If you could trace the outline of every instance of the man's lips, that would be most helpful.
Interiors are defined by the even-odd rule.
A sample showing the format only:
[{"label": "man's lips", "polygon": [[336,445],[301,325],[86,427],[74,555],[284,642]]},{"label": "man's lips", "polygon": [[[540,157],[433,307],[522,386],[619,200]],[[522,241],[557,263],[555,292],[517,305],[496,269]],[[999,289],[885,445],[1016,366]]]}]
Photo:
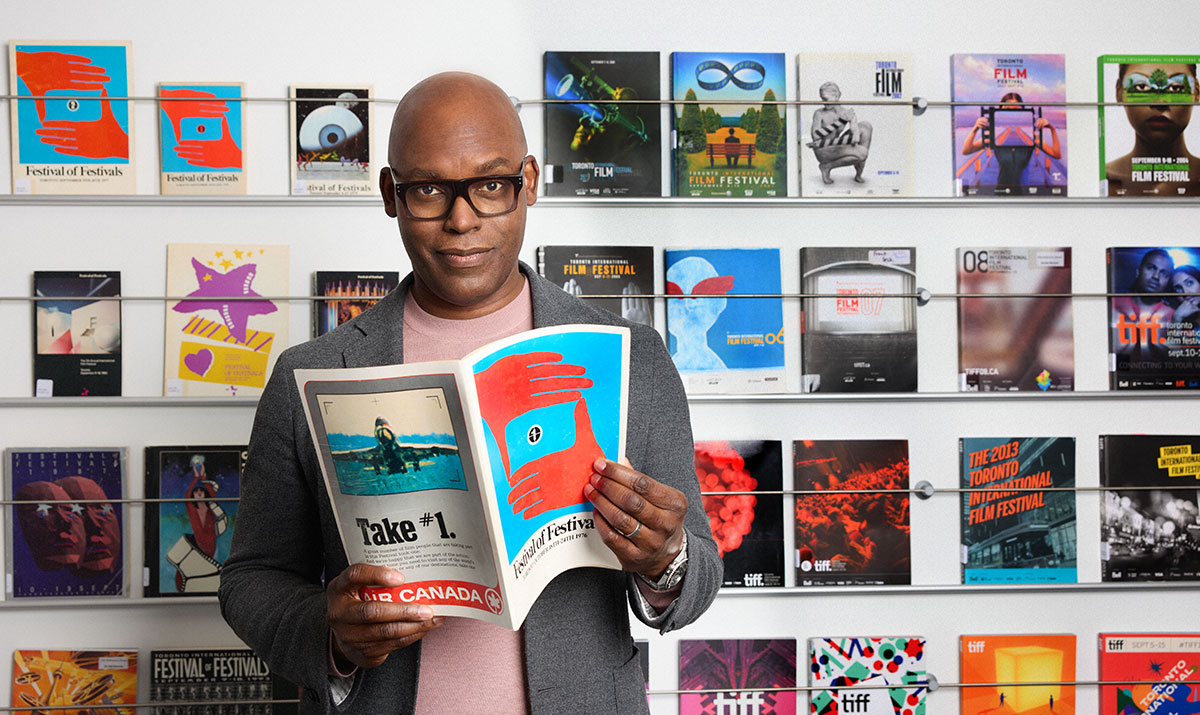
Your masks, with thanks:
[{"label": "man's lips", "polygon": [[480,264],[484,262],[491,251],[491,248],[477,247],[479,248],[449,249],[439,251],[438,254],[445,262],[454,267],[472,267]]}]

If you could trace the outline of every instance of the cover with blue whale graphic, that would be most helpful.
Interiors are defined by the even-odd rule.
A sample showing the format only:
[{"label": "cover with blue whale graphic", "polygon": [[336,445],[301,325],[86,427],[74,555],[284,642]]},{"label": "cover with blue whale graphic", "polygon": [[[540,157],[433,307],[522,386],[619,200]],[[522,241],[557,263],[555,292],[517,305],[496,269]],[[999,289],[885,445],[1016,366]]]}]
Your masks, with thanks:
[{"label": "cover with blue whale graphic", "polygon": [[[776,248],[666,249],[664,253],[667,302],[668,347],[689,394],[717,393],[761,393],[784,392],[786,383],[781,288],[780,250]],[[751,295],[756,297],[730,298],[737,295]]]},{"label": "cover with blue whale graphic", "polygon": [[590,325],[541,328],[487,344],[460,360],[374,367],[295,372],[348,559],[396,568],[406,575],[404,587],[364,590],[364,599],[430,604],[438,615],[465,616],[516,629],[544,586],[562,571],[581,566],[621,568],[595,529],[591,502],[582,494],[596,459],[620,460],[624,456],[628,387],[629,329]]}]

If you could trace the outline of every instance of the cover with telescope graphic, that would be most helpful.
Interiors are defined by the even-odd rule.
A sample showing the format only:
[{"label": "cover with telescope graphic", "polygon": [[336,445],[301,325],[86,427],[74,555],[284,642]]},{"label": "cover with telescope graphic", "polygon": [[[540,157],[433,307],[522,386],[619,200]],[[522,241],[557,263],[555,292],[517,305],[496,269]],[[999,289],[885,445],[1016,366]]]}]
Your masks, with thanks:
[{"label": "cover with telescope graphic", "polygon": [[291,86],[290,121],[291,194],[321,196],[373,196],[376,191],[371,135],[372,105],[370,101],[373,89],[370,84],[325,85],[295,85]]}]

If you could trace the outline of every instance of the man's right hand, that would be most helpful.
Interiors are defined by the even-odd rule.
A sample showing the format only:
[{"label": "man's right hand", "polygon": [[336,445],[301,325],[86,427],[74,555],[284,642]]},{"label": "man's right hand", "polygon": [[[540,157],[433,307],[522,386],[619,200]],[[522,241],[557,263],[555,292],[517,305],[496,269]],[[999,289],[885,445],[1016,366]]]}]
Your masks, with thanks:
[{"label": "man's right hand", "polygon": [[443,617],[433,617],[430,606],[363,600],[359,594],[360,588],[366,586],[397,587],[405,582],[401,573],[392,569],[360,563],[348,567],[327,585],[327,619],[333,635],[334,656],[340,668],[347,663],[364,668],[373,668],[382,664],[391,652],[415,643],[428,632],[442,624]]}]

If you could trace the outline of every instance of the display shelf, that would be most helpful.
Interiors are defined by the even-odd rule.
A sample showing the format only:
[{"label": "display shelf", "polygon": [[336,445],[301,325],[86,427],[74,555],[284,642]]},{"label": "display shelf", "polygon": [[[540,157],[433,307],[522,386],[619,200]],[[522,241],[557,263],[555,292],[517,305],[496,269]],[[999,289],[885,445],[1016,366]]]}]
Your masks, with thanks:
[{"label": "display shelf", "polygon": [[118,608],[118,609],[167,605],[173,607],[177,604],[185,606],[203,606],[218,607],[217,596],[186,596],[165,598],[123,597],[71,598],[27,598],[15,599],[11,596],[0,602],[0,609],[9,610],[42,610],[50,608]]},{"label": "display shelf", "polygon": [[0,408],[70,408],[93,407],[97,408],[112,407],[223,407],[232,406],[239,407],[256,406],[258,401],[257,397],[176,397],[154,396],[118,396],[110,397],[0,397]]},{"label": "display shelf", "polygon": [[967,592],[974,593],[1032,593],[1055,592],[1091,592],[1116,590],[1138,592],[1166,590],[1200,590],[1200,582],[1157,581],[1153,582],[1093,582],[1071,583],[1001,584],[917,584],[818,586],[753,587],[721,588],[717,597],[742,597],[754,595],[801,596],[836,595],[840,596],[889,594],[914,595]]}]

